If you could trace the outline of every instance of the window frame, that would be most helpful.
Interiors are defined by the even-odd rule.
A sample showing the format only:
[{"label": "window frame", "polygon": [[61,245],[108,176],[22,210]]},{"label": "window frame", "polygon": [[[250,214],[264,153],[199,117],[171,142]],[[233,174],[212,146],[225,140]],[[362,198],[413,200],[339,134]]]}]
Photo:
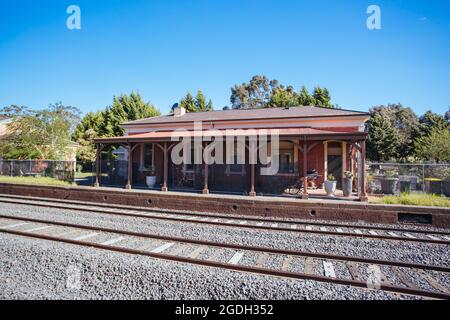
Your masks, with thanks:
[{"label": "window frame", "polygon": [[[153,143],[142,143],[141,146],[141,158],[139,171],[152,171],[154,170],[154,166],[155,160],[154,162],[155,150],[155,144]],[[150,167],[146,167],[145,164],[145,150],[147,146],[148,146],[151,145],[151,155],[152,153],[151,160],[151,165]]]},{"label": "window frame", "polygon": [[[182,172],[185,173],[196,173],[197,169],[197,165],[195,163],[195,147],[194,143],[191,143],[191,151],[190,149],[191,155],[191,164],[187,164],[183,163],[183,167]],[[192,166],[191,167],[191,168],[188,167]]]},{"label": "window frame", "polygon": [[[295,172],[295,154],[294,150],[289,151],[287,150],[280,150],[279,157],[279,161],[280,167],[279,174],[294,174]],[[287,171],[281,170],[281,157],[288,155],[289,157],[288,165],[288,169]]]},{"label": "window frame", "polygon": [[[232,164],[227,164],[226,167],[225,174],[228,175],[240,175],[244,176],[246,173],[246,164],[238,164],[238,143],[235,142],[234,145],[234,163]],[[240,166],[240,169],[238,170],[233,170],[233,166]],[[244,155],[244,160],[245,158],[245,153]]]},{"label": "window frame", "polygon": [[[278,156],[279,164],[279,169],[275,176],[294,176],[298,175],[298,153],[297,148],[295,143],[291,141],[288,141],[292,144],[292,148],[281,148],[280,147]],[[281,159],[280,157],[284,154],[289,154],[290,158],[290,164],[289,166],[290,168],[288,172],[282,172],[280,169]],[[268,144],[268,153],[270,154],[271,149],[270,148],[270,144]],[[266,168],[270,165],[262,165],[261,168]],[[268,157],[272,158],[272,154]]]}]

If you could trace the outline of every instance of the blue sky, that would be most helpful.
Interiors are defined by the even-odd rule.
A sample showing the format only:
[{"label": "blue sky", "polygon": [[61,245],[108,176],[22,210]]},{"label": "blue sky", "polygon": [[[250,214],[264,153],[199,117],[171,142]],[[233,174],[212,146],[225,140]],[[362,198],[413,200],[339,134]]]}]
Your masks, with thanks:
[{"label": "blue sky", "polygon": [[[399,102],[411,107],[420,114],[429,109],[443,114],[450,105],[450,0],[393,0],[389,1],[335,0],[80,0],[1,0],[0,19],[0,106],[16,104],[39,108],[58,101],[80,108],[84,112],[99,110],[111,104],[113,95],[137,91],[167,114],[171,105],[187,92],[202,89],[218,109],[229,104],[230,88],[235,84],[247,81],[255,74],[262,74],[298,88],[303,84],[310,88],[317,85],[329,87],[334,102],[343,107],[358,110],[367,110],[374,105]],[[69,31],[66,27],[66,7],[75,3],[81,7],[82,29]],[[382,30],[368,30],[366,26],[366,9],[371,4],[379,5],[382,13]]]}]

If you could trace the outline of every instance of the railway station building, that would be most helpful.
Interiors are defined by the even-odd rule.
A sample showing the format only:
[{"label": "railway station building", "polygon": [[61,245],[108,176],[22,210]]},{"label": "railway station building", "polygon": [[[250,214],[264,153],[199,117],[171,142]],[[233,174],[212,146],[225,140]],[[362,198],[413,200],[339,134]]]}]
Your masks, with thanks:
[{"label": "railway station building", "polygon": [[[138,188],[158,189],[163,192],[172,191],[182,191],[204,193],[221,193],[254,196],[296,196],[304,198],[325,196],[323,185],[330,173],[335,177],[338,189],[342,188],[345,172],[354,174],[353,187],[353,199],[367,200],[365,184],[366,140],[365,123],[369,118],[369,114],[364,112],[316,107],[300,107],[213,111],[187,114],[184,108],[176,107],[170,115],[156,117],[134,121],[122,124],[125,131],[124,136],[94,139],[97,147],[95,185],[121,185],[127,189]],[[204,152],[214,143],[223,145],[223,157],[231,161],[218,161],[211,163],[201,155],[195,159],[195,140],[199,140],[200,149]],[[277,170],[272,174],[263,173],[268,164],[258,158],[257,154],[264,141],[268,157],[272,161],[276,156]],[[184,158],[181,163],[172,156],[183,139],[189,139],[192,149],[188,157],[184,150],[178,153]],[[112,146],[116,152],[120,148],[121,160],[113,160],[107,156],[111,154]],[[235,142],[230,153],[229,139]],[[257,148],[252,148],[252,142],[258,140]],[[218,157],[216,148],[211,154]],[[238,150],[243,143],[243,153]],[[264,140],[258,137],[266,134]],[[277,149],[275,153],[273,148],[276,143]]]}]

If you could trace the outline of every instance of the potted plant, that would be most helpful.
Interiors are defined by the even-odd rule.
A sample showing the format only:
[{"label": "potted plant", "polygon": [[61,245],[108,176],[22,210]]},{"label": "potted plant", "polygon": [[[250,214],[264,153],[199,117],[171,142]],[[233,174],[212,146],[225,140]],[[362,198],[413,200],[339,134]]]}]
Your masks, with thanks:
[{"label": "potted plant", "polygon": [[154,188],[156,184],[156,176],[154,171],[153,169],[149,171],[147,176],[146,177],[146,183],[149,189],[150,188]]},{"label": "potted plant", "polygon": [[399,179],[395,170],[386,170],[384,176],[381,180],[381,190],[383,194],[396,194]]},{"label": "potted plant", "polygon": [[350,197],[352,193],[353,189],[353,173],[349,171],[345,171],[344,173],[343,190],[344,197]]},{"label": "potted plant", "polygon": [[335,177],[331,174],[330,174],[327,176],[327,180],[324,182],[325,190],[327,194],[327,196],[334,196],[334,194],[336,190],[336,181]]}]

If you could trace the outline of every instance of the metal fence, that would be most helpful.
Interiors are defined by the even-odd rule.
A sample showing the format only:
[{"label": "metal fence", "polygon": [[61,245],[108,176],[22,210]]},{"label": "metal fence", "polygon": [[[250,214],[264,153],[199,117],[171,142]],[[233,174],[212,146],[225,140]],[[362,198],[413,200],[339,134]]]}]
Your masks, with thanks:
[{"label": "metal fence", "polygon": [[[101,186],[106,186],[123,187],[126,185],[128,176],[128,161],[120,160],[100,160],[99,177],[99,182]],[[135,165],[133,164],[133,174],[134,182],[136,179],[136,175],[138,171]],[[95,171],[95,162],[93,165],[94,173]]]},{"label": "metal fence", "polygon": [[[367,190],[370,195],[398,195],[402,193],[424,193],[442,195],[450,198],[450,164],[430,164],[422,163],[418,164],[394,163],[367,163]],[[16,177],[49,177],[61,180],[73,182],[79,185],[93,185],[95,181],[95,162],[58,161],[48,160],[0,160],[0,175]],[[127,161],[113,160],[101,160],[99,183],[104,186],[117,186],[124,187],[127,181],[128,169]],[[245,176],[225,175],[221,174],[222,170],[211,168],[209,183],[212,190],[220,184],[240,186],[241,191],[244,183],[248,182]],[[145,177],[139,170],[136,163],[133,163],[133,184],[145,186]],[[172,188],[182,187],[179,182],[180,181],[175,169],[171,165],[169,172],[169,183]],[[193,188],[198,187],[203,183],[202,171],[197,169],[198,177],[195,176]],[[244,181],[231,181],[241,177]],[[258,188],[262,191],[262,187],[257,182]],[[273,186],[274,182],[268,183]],[[199,186],[195,185],[197,180]]]},{"label": "metal fence", "polygon": [[0,160],[0,175],[15,177],[49,177],[66,181],[75,181],[76,170],[77,166],[75,161],[64,161],[42,160]]},{"label": "metal fence", "polygon": [[418,164],[392,163],[368,163],[367,172],[368,192],[372,194],[397,195],[401,193],[425,193],[450,196],[450,164],[428,164],[424,163]]}]

